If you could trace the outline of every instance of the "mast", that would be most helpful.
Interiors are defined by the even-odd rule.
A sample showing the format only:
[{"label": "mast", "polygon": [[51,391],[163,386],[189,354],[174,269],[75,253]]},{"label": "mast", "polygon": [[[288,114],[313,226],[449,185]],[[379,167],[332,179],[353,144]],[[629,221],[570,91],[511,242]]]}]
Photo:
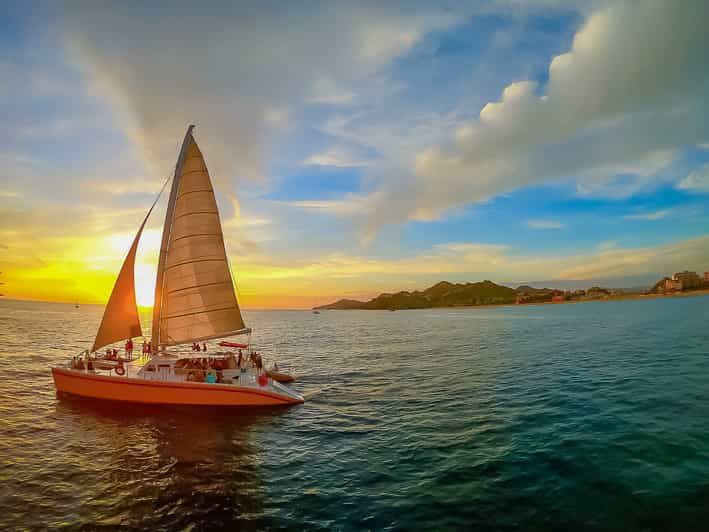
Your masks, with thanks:
[{"label": "mast", "polygon": [[179,187],[179,182],[183,167],[186,150],[189,143],[194,125],[189,125],[183,141],[176,165],[166,212],[158,263],[152,323],[152,335],[151,342],[156,352],[159,352],[160,336],[160,322],[162,303],[165,264],[167,257],[168,247],[176,197]]}]

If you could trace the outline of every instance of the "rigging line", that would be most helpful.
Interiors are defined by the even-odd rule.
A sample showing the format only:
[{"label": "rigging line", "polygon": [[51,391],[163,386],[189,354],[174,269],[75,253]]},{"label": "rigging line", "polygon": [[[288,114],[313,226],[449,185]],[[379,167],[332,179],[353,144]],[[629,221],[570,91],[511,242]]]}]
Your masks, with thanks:
[{"label": "rigging line", "polygon": [[145,220],[146,222],[161,196],[170,180],[172,179],[172,172],[174,172],[174,165],[171,172],[165,180],[158,193],[149,210]]},{"label": "rigging line", "polygon": [[[222,239],[223,245],[225,249],[225,253],[227,265],[232,283],[232,285],[236,293],[237,305],[238,310],[241,315],[241,308],[238,302],[241,297],[240,291],[236,282],[236,276],[233,269],[231,265],[231,261],[228,253],[226,249],[226,242],[223,236],[223,229],[222,232]],[[242,321],[243,323],[243,316]]]}]

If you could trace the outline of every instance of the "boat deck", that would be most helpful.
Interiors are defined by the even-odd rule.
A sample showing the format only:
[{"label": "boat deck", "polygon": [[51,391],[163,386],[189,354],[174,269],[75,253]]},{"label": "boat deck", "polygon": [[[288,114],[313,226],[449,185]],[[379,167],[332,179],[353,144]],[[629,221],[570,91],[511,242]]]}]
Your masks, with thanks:
[{"label": "boat deck", "polygon": [[[256,391],[286,396],[291,399],[302,402],[303,397],[294,390],[268,377],[259,383],[259,376],[255,368],[247,367],[219,370],[221,382],[192,382],[187,376],[194,370],[176,368],[175,363],[178,359],[173,357],[167,358],[156,357],[152,358],[141,357],[130,361],[124,361],[125,375],[119,375],[112,369],[72,369],[69,364],[60,369],[88,376],[93,375],[114,379],[118,382],[135,380],[144,382],[169,383],[186,383],[212,387],[216,389],[250,389]],[[95,362],[111,363],[111,361],[100,360]]]}]

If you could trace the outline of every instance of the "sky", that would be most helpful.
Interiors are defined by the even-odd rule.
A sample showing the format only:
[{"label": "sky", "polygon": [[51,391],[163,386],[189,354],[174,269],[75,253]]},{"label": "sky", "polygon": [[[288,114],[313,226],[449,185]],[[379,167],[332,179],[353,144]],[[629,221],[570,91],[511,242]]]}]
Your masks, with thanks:
[{"label": "sky", "polygon": [[[423,288],[441,280],[587,285],[638,286],[680,270],[709,271],[709,2],[653,0],[627,2],[482,0],[470,2],[268,2],[6,2],[0,21],[0,276],[5,297],[92,303],[105,303],[138,226],[173,167],[188,123],[192,125],[214,181],[241,305],[249,308],[304,308],[342,298],[368,298],[384,291]],[[165,198],[150,219],[140,245],[136,271],[138,304],[150,306]]]}]

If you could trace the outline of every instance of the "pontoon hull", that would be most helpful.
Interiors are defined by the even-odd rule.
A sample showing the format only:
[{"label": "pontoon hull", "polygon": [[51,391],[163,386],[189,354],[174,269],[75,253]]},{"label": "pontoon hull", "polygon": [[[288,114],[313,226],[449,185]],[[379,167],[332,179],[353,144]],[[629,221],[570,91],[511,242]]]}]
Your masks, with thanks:
[{"label": "pontoon hull", "polygon": [[302,399],[279,394],[263,389],[206,383],[184,382],[165,382],[123,377],[106,376],[59,368],[51,368],[57,392],[61,392],[84,397],[105,400],[136,403],[170,405],[237,406],[267,406],[297,404],[302,403]]}]

